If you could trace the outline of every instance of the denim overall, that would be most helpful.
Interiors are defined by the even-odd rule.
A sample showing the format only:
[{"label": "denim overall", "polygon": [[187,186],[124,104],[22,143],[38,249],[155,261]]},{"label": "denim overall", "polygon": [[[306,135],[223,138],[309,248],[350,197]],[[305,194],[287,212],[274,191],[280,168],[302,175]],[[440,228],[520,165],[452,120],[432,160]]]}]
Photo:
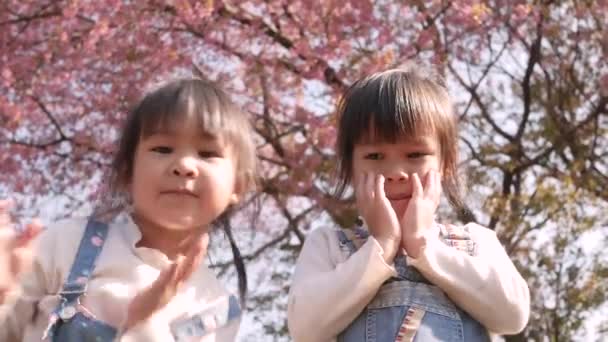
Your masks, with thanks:
[{"label": "denim overall", "polygon": [[105,223],[89,220],[67,279],[59,295],[61,298],[60,303],[50,316],[48,326],[44,334],[43,340],[47,338],[53,342],[92,341],[113,341],[117,333],[117,329],[86,314],[80,303],[80,296],[86,293],[88,281],[95,267],[96,261],[102,249],[108,233],[108,227]]},{"label": "denim overall", "polygon": [[[442,341],[459,342],[485,342],[490,340],[487,330],[478,322],[452,302],[439,287],[433,285],[416,269],[407,263],[406,257],[401,253],[396,256],[394,263],[398,275],[383,284],[375,296],[363,311],[338,337],[338,342],[391,342],[405,341],[428,342]],[[471,255],[475,254],[475,242],[471,240],[466,228],[440,225],[440,238],[446,245],[463,251]],[[369,232],[361,226],[353,229],[338,231],[339,245],[351,255],[368,239]]]},{"label": "denim overall", "polygon": [[[50,316],[48,326],[45,331],[43,338],[53,342],[101,342],[114,341],[117,336],[117,329],[89,315],[80,303],[80,296],[87,292],[87,284],[94,270],[96,261],[102,249],[108,233],[108,224],[92,220],[89,220],[67,279],[59,295],[61,298],[60,303]],[[195,337],[201,337],[241,316],[241,310],[236,297],[231,295],[228,299],[228,310],[212,307],[201,312],[170,323],[171,332],[176,342],[193,341]]]}]

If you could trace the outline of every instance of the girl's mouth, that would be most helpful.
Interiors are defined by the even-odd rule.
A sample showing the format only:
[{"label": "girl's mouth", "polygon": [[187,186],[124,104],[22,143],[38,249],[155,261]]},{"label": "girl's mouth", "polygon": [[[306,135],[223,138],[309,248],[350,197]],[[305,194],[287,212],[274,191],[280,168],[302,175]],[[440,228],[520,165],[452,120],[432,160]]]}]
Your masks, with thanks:
[{"label": "girl's mouth", "polygon": [[396,194],[392,195],[387,195],[387,198],[392,201],[397,201],[401,200],[410,199],[411,197],[411,195],[405,194]]},{"label": "girl's mouth", "polygon": [[179,195],[183,195],[198,198],[198,196],[193,192],[186,189],[172,189],[170,190],[166,190],[161,192],[161,194]]}]

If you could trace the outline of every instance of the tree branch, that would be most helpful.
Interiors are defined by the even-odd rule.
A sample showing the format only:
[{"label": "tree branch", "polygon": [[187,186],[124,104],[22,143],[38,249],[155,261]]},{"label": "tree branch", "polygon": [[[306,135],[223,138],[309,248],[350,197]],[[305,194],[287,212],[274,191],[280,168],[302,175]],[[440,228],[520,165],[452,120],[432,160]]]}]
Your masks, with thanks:
[{"label": "tree branch", "polygon": [[542,16],[537,25],[537,37],[531,46],[526,70],[521,84],[523,91],[523,106],[524,104],[522,119],[519,125],[515,136],[515,140],[520,141],[528,121],[531,109],[531,80],[534,70],[535,65],[541,61],[541,46],[543,37],[542,32],[544,15]]}]

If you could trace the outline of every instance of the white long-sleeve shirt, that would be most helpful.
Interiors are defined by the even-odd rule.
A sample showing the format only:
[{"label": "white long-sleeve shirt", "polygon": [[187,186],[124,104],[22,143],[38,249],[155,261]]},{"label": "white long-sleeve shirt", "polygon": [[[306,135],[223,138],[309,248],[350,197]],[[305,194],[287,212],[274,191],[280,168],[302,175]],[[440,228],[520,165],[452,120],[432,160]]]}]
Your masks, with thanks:
[{"label": "white long-sleeve shirt", "polygon": [[[59,222],[46,230],[37,238],[32,271],[23,277],[20,290],[13,294],[0,309],[0,341],[5,342],[21,341],[28,342],[39,342],[48,323],[49,316],[59,303],[58,293],[67,277],[72,265],[87,223],[86,219],[72,219]],[[114,223],[110,225],[107,238],[87,287],[87,292],[80,299],[83,306],[99,320],[119,329],[126,319],[127,308],[132,298],[156,279],[161,271],[170,264],[170,260],[158,250],[136,246],[142,235],[133,221],[129,220],[125,223]],[[139,341],[174,341],[169,324],[185,314],[194,314],[202,311],[226,297],[228,293],[208,267],[202,264],[167,305],[147,320],[138,324],[117,339],[122,342]],[[238,330],[240,320],[236,319],[206,336],[200,341],[234,341]]]},{"label": "white long-sleeve shirt", "polygon": [[[395,268],[384,261],[382,248],[372,236],[351,256],[340,247],[336,230],[331,228],[320,228],[310,233],[306,240],[298,260],[289,295],[288,316],[289,332],[296,342],[316,341],[335,341],[337,336],[362,312],[384,282],[396,274]],[[430,282],[439,287],[459,306],[494,334],[512,334],[523,330],[528,321],[530,307],[529,288],[500,243],[494,231],[475,224],[467,224],[471,238],[477,245],[476,256],[471,256],[454,248],[449,247],[439,240],[439,231],[434,229],[420,255],[415,259],[407,256],[407,262],[419,270]]]}]

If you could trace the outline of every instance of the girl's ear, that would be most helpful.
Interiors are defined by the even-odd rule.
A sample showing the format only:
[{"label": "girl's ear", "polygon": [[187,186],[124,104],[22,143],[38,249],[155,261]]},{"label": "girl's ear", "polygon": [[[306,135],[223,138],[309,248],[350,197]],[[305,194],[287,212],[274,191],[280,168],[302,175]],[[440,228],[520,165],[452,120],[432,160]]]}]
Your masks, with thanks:
[{"label": "girl's ear", "polygon": [[236,204],[240,201],[241,197],[245,190],[244,180],[240,179],[236,179],[233,192],[231,195],[229,201],[231,205],[235,205]]},{"label": "girl's ear", "polygon": [[236,192],[234,192],[231,196],[229,202],[232,206],[233,205],[237,204],[240,200],[240,195]]},{"label": "girl's ear", "polygon": [[258,182],[253,172],[251,171],[246,171],[245,173],[238,176],[235,181],[234,189],[233,193],[230,198],[230,204],[237,204],[242,198],[246,193],[257,188]]}]

